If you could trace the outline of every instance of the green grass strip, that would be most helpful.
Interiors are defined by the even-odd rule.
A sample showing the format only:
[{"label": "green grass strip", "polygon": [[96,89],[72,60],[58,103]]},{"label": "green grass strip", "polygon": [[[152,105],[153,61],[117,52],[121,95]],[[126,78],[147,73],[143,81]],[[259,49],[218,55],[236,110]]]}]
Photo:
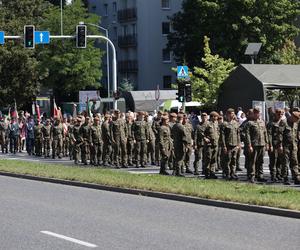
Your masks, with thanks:
[{"label": "green grass strip", "polygon": [[275,186],[258,185],[236,182],[229,182],[218,180],[205,180],[193,178],[179,178],[175,177],[145,174],[131,174],[126,172],[113,170],[104,169],[88,168],[40,163],[35,163],[22,161],[8,160],[0,160],[0,171],[36,176],[53,178],[97,184],[119,187],[163,192],[218,200],[237,202],[248,204],[259,205],[296,210],[300,211],[300,191],[295,189]]}]

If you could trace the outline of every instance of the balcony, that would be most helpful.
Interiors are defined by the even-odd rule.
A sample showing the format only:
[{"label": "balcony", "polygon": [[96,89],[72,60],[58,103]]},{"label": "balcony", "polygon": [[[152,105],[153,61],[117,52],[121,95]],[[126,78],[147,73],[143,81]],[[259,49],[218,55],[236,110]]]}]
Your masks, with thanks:
[{"label": "balcony", "polygon": [[137,37],[135,34],[133,35],[119,36],[118,39],[118,46],[121,48],[136,47],[137,45]]},{"label": "balcony", "polygon": [[118,21],[121,23],[127,22],[134,21],[137,19],[137,9],[135,8],[126,8],[128,9],[119,10],[118,13]]},{"label": "balcony", "polygon": [[128,72],[130,73],[139,71],[138,70],[138,61],[136,60],[126,60],[124,61],[119,61],[118,64],[118,71],[121,72]]}]

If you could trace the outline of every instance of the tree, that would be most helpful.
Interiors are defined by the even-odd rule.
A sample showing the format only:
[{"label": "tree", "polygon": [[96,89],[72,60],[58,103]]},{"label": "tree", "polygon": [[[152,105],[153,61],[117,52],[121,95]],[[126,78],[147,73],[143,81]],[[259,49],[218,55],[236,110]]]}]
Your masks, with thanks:
[{"label": "tree", "polygon": [[[16,99],[18,105],[23,106],[31,102],[33,97],[39,92],[41,81],[46,76],[46,72],[42,68],[39,62],[35,57],[35,50],[24,49],[23,42],[22,40],[6,40],[5,45],[0,47],[0,106],[6,106],[13,103],[14,99]],[[8,0],[2,0],[0,16],[0,25],[4,30],[7,35],[14,35],[23,34],[23,28],[25,24],[40,24],[44,14],[50,6],[42,0],[18,0],[14,1]]]},{"label": "tree", "polygon": [[202,67],[194,67],[194,72],[191,78],[192,86],[193,100],[203,103],[206,107],[211,108],[215,108],[220,86],[229,75],[230,72],[235,68],[234,64],[230,59],[228,60],[222,58],[218,55],[213,55],[210,48],[209,43],[210,39],[205,36],[204,39],[204,56],[201,60],[204,66]]},{"label": "tree", "polygon": [[226,58],[230,58],[237,64],[250,60],[244,56],[246,45],[250,42],[262,42],[263,46],[259,55],[262,62],[267,61],[275,51],[282,47],[286,39],[292,39],[299,33],[299,29],[293,24],[300,12],[300,2],[295,0],[195,0],[184,0],[182,7],[183,10],[174,15],[171,19],[174,32],[171,32],[168,37],[168,47],[174,52],[177,62],[182,63],[185,59],[190,67],[203,65],[201,59],[203,57],[202,44],[198,41],[202,41],[204,36],[211,37],[211,48],[222,57]]},{"label": "tree", "polygon": [[[278,64],[293,64],[297,65],[300,64],[300,49],[296,46],[294,42],[290,40],[286,40],[286,41],[283,47],[277,51],[276,51],[272,57],[272,61],[273,61]],[[298,101],[299,103],[300,89],[295,88],[297,89],[282,89],[278,91],[268,91],[267,93],[270,99],[274,99],[282,101],[286,101],[288,102],[290,107],[293,107],[294,103]]]},{"label": "tree", "polygon": [[[95,48],[95,41],[88,40],[86,49],[77,49],[75,46],[75,41],[67,40],[52,40],[50,45],[47,46],[47,49],[41,47],[38,51],[38,59],[42,62],[42,66],[48,71],[49,76],[43,80],[43,85],[54,90],[54,94],[58,101],[67,100],[69,93],[70,99],[74,99],[74,94],[81,90],[88,88],[99,89],[101,85],[99,80],[102,74],[101,69],[101,61],[102,53],[99,48]],[[64,34],[75,34],[75,28],[81,20],[85,23],[90,23],[99,24],[99,17],[93,14],[88,13],[81,0],[76,0],[70,5],[64,7]],[[60,8],[54,5],[45,15],[45,20],[41,26],[42,29],[49,30],[51,34],[60,34]],[[98,33],[97,28],[88,26],[89,33]]]}]

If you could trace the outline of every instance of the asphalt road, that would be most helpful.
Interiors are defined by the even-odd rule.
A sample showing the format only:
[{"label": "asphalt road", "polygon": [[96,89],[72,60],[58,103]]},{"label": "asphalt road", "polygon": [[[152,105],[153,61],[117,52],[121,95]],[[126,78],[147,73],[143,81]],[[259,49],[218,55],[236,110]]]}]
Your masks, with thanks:
[{"label": "asphalt road", "polygon": [[254,249],[258,250],[275,249],[299,249],[300,241],[300,220],[212,207],[160,199],[101,191],[88,189],[0,176],[0,216],[1,220],[0,235],[0,248],[5,250],[32,249],[65,249],[127,249],[170,249],[174,250],[191,249]]}]

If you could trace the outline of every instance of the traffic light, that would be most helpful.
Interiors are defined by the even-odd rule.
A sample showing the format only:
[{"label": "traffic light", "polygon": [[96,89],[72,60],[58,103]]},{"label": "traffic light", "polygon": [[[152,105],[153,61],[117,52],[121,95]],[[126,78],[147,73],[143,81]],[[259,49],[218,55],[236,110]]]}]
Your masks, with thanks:
[{"label": "traffic light", "polygon": [[175,94],[179,97],[175,98],[180,102],[184,102],[185,100],[185,83],[182,81],[177,81],[178,85],[178,92]]},{"label": "traffic light", "polygon": [[191,102],[192,100],[192,87],[190,82],[186,82],[188,83],[185,83],[185,101],[187,102]]},{"label": "traffic light", "polygon": [[24,28],[24,47],[27,48],[31,49],[35,48],[34,34],[35,32],[35,26],[31,25],[25,25]]},{"label": "traffic light", "polygon": [[87,26],[82,24],[76,26],[76,47],[79,48],[86,48],[87,40]]}]

